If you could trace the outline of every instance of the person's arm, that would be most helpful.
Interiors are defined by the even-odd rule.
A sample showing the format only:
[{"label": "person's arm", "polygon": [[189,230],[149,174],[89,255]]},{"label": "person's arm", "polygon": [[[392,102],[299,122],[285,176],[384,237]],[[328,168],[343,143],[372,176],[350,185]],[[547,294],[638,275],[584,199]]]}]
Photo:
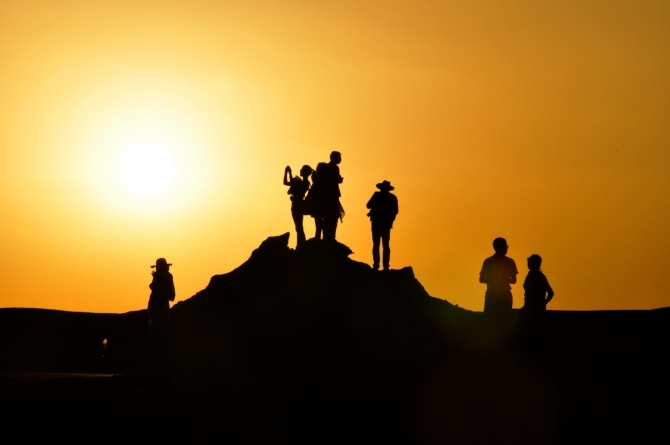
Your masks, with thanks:
[{"label": "person's arm", "polygon": [[516,284],[517,280],[517,278],[518,270],[514,261],[510,259],[512,263],[513,267],[512,273],[510,277],[510,284]]},{"label": "person's arm", "polygon": [[292,179],[291,169],[289,165],[285,168],[284,175],[283,183],[285,186],[289,186],[291,185],[290,182]]},{"label": "person's arm", "polygon": [[487,276],[485,271],[486,267],[486,262],[483,263],[482,268],[479,275],[479,282],[482,283],[486,284],[487,282]]},{"label": "person's arm", "polygon": [[375,192],[370,199],[366,205],[366,208],[370,209],[374,206],[374,202],[377,194],[377,192]]},{"label": "person's arm", "polygon": [[170,273],[168,283],[168,293],[169,301],[174,301],[175,299],[176,294],[175,289],[173,278],[173,277]]},{"label": "person's arm", "polygon": [[548,304],[552,299],[554,295],[554,291],[553,290],[546,279],[545,277],[546,284],[547,296],[545,300],[545,304]]}]

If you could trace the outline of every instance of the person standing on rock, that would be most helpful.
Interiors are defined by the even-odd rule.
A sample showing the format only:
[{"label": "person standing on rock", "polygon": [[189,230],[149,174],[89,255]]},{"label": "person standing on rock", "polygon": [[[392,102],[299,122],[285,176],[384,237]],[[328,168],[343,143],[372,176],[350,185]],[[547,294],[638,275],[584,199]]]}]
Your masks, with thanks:
[{"label": "person standing on rock", "polygon": [[509,246],[504,238],[496,238],[493,242],[493,247],[496,253],[484,261],[480,273],[479,282],[487,285],[484,308],[484,313],[498,314],[511,311],[513,302],[511,290],[511,284],[516,284],[518,271],[514,260],[506,256]]},{"label": "person standing on rock", "polygon": [[317,170],[319,185],[319,198],[320,202],[319,206],[322,219],[323,233],[323,239],[333,241],[336,239],[336,235],[338,220],[343,218],[344,212],[339,199],[341,196],[339,185],[344,181],[340,174],[339,165],[342,160],[341,154],[337,151],[333,151],[330,156],[330,163],[320,163]]},{"label": "person standing on rock", "polygon": [[300,176],[292,177],[291,167],[287,166],[284,173],[284,185],[289,186],[288,193],[292,202],[291,211],[295,226],[297,238],[297,248],[302,247],[306,239],[303,223],[303,217],[306,211],[305,206],[305,196],[310,187],[309,177],[313,171],[309,165],[304,165],[300,171]]},{"label": "person standing on rock", "polygon": [[397,197],[390,192],[395,189],[386,179],[383,182],[376,185],[379,191],[374,193],[368,202],[366,207],[371,210],[368,214],[371,220],[371,224],[373,243],[373,268],[378,271],[380,264],[380,257],[379,250],[381,241],[383,248],[383,270],[389,270],[390,260],[390,232],[397,214],[399,210]]},{"label": "person standing on rock", "polygon": [[176,293],[172,274],[169,271],[171,264],[167,262],[165,258],[160,258],[156,260],[156,264],[151,267],[156,269],[152,272],[153,279],[149,286],[151,290],[148,306],[149,321],[148,322],[152,345],[152,360],[154,369],[159,372],[164,372],[166,364],[167,348],[170,332],[170,302],[174,301]]}]

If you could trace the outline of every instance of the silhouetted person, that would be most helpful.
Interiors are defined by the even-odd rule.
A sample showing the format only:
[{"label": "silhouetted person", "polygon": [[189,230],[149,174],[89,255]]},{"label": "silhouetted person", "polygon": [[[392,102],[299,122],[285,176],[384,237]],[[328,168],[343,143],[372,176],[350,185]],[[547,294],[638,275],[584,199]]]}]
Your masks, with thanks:
[{"label": "silhouetted person", "polygon": [[322,239],[324,214],[323,183],[321,178],[327,165],[326,163],[318,163],[316,170],[313,171],[312,176],[312,184],[304,201],[305,213],[310,215],[313,217],[315,225],[315,239]]},{"label": "silhouetted person", "polygon": [[322,219],[323,235],[323,240],[335,240],[338,220],[342,218],[344,212],[339,199],[341,195],[339,186],[343,181],[339,168],[342,158],[339,152],[333,151],[330,156],[330,162],[326,164],[321,163],[317,168],[319,186],[320,210]]},{"label": "silhouetted person", "polygon": [[297,237],[297,247],[301,247],[306,240],[303,223],[303,216],[306,212],[305,203],[305,196],[310,187],[309,177],[313,171],[310,166],[304,165],[300,171],[300,176],[293,177],[291,173],[291,168],[287,166],[284,173],[284,185],[289,186],[288,193],[292,202],[291,211],[292,216],[295,225]]},{"label": "silhouetted person", "polygon": [[366,207],[371,210],[368,214],[371,220],[371,224],[373,243],[373,268],[378,271],[380,264],[380,257],[379,252],[380,240],[383,246],[383,269],[388,271],[390,262],[390,232],[397,214],[399,210],[397,197],[389,191],[395,190],[389,181],[384,180],[383,182],[376,185],[380,191],[374,193],[368,202]]},{"label": "silhouetted person", "polygon": [[161,372],[165,371],[167,347],[170,331],[170,302],[175,300],[175,289],[172,275],[169,271],[171,264],[167,262],[165,258],[160,258],[156,260],[156,264],[150,267],[155,268],[152,272],[153,279],[149,286],[151,290],[148,306],[149,320],[149,330],[152,342],[153,366],[155,371]]},{"label": "silhouetted person", "polygon": [[541,270],[542,258],[536,254],[532,254],[527,260],[528,267],[529,271],[524,281],[523,286],[525,291],[524,296],[524,304],[523,309],[533,313],[540,313],[546,311],[546,304],[554,297],[554,292],[549,284],[547,279]]},{"label": "silhouetted person", "polygon": [[518,271],[514,260],[506,256],[508,249],[507,241],[503,238],[496,238],[493,242],[493,246],[496,253],[484,261],[480,273],[479,282],[488,284],[485,296],[484,312],[491,313],[501,313],[511,310],[513,301],[512,299],[511,284],[516,284]]}]

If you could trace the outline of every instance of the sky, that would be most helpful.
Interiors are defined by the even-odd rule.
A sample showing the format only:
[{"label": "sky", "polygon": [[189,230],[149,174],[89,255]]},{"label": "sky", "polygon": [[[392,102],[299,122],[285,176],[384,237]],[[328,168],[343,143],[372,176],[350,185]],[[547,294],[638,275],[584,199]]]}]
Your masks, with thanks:
[{"label": "sky", "polygon": [[[666,1],[373,1],[58,1],[2,0],[0,10],[0,307],[34,307],[96,312],[123,312],[147,307],[151,267],[159,256],[171,262],[179,302],[207,286],[211,276],[234,270],[266,237],[292,231],[290,246],[296,245],[289,198],[281,181],[284,168],[327,161],[331,150],[342,152],[342,203],[346,213],[337,238],[355,252],[351,258],[371,264],[371,238],[366,203],[380,181],[391,180],[401,208],[391,236],[391,268],[410,267],[430,294],[471,310],[482,310],[484,289],[477,275],[495,237],[505,237],[521,275],[513,289],[514,307],[522,307],[526,258],[535,252],[544,258],[543,269],[556,293],[550,310],[646,309],[670,306],[670,236],[670,4]],[[306,217],[308,237],[315,225]]]}]

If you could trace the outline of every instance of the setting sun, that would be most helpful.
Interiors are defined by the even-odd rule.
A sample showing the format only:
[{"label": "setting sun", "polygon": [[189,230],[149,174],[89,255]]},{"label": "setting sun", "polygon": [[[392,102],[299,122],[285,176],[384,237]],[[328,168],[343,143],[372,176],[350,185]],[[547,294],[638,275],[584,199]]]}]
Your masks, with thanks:
[{"label": "setting sun", "polygon": [[146,144],[139,144],[125,153],[122,157],[119,164],[119,172],[123,184],[131,193],[143,197],[153,197],[167,192],[173,184],[176,174],[174,161],[169,153],[154,144]]}]

